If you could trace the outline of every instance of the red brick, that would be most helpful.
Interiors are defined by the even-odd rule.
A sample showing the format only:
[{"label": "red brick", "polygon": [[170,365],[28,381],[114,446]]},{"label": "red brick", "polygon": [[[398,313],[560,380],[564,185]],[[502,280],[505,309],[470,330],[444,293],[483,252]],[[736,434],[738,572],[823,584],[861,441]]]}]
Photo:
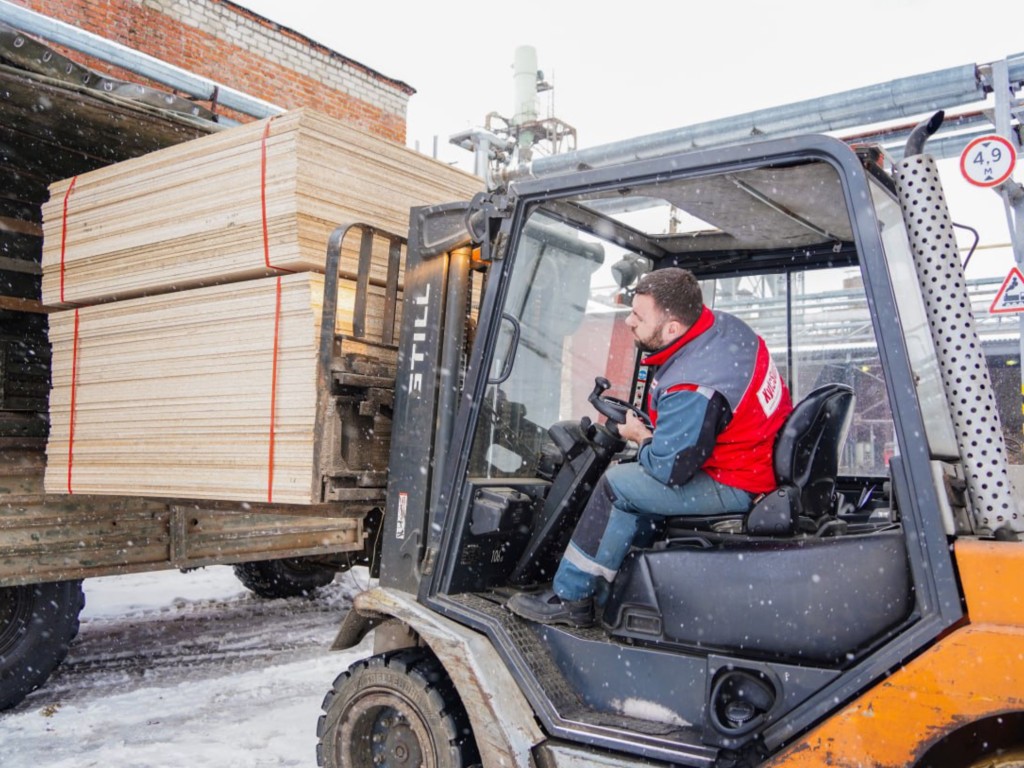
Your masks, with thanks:
[{"label": "red brick", "polygon": [[[308,106],[355,125],[371,133],[402,143],[406,137],[405,115],[390,114],[353,96],[325,86],[315,78],[305,76],[260,57],[251,49],[240,48],[142,5],[138,0],[13,0],[18,4],[132,48],[240,91],[289,109]],[[209,0],[232,14],[255,22],[267,30],[268,36],[277,33],[293,40],[313,51],[326,52],[379,82],[382,90],[409,96],[415,91],[403,83],[388,78],[287,28],[275,24],[226,0]],[[140,82],[166,90],[165,86],[145,82],[143,78],[87,56],[55,46],[60,52],[82,65],[118,79]],[[233,119],[245,121],[253,118],[232,114]]]}]

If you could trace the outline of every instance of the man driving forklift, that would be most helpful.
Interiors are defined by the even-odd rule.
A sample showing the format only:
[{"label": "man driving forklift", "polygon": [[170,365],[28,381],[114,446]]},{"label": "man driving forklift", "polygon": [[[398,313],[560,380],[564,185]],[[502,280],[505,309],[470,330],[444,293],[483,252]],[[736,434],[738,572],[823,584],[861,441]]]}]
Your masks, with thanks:
[{"label": "man driving forklift", "polygon": [[770,356],[765,341],[736,316],[705,307],[699,282],[691,271],[674,267],[649,272],[638,281],[627,322],[639,350],[648,354],[641,363],[655,368],[645,414],[627,411],[625,423],[617,427],[621,438],[639,444],[636,460],[614,464],[603,474],[583,511],[548,591],[515,594],[506,605],[517,616],[541,623],[586,627],[594,624],[595,604],[601,604],[631,545],[649,543],[664,516],[703,516],[747,512],[758,497],[776,488],[772,457],[775,438],[792,409],[790,394]]}]

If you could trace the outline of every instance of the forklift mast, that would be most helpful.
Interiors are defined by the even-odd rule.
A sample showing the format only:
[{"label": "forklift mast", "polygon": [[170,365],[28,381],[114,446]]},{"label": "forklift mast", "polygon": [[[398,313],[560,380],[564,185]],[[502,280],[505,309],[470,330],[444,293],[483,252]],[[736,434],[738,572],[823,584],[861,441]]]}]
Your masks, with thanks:
[{"label": "forklift mast", "polygon": [[445,508],[440,498],[446,462],[461,385],[472,304],[470,237],[466,224],[470,203],[461,202],[444,205],[420,207],[411,210],[394,405],[395,429],[392,436],[381,557],[381,585],[416,594],[424,571],[429,572],[431,564],[422,562],[431,528],[437,529],[444,521],[432,520],[428,529],[428,510]]}]

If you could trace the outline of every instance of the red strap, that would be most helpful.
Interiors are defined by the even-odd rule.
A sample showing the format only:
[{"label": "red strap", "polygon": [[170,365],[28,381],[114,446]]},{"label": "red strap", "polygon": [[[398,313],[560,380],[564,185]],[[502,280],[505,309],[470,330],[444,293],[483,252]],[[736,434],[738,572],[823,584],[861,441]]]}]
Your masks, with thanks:
[{"label": "red strap", "polygon": [[[275,313],[269,426],[268,457],[267,503],[272,503],[275,466],[276,430],[276,408],[279,353],[279,336],[281,316],[282,289],[280,276],[276,282]],[[260,185],[261,213],[265,266],[269,269],[287,272],[293,271],[274,266],[271,262],[270,255],[266,191],[267,175],[267,145],[271,124],[276,117],[271,117],[265,124],[261,140],[261,181]]]},{"label": "red strap", "polygon": [[72,495],[72,475],[76,404],[77,365],[78,359],[79,331],[79,311],[76,307],[74,314],[73,346],[72,353],[69,422],[68,455],[67,460],[67,493]]},{"label": "red strap", "polygon": [[60,282],[60,301],[64,304],[65,298],[65,261],[68,211],[69,199],[77,181],[77,174],[71,181],[67,189],[63,199],[63,210],[61,230]]},{"label": "red strap", "polygon": [[273,268],[270,261],[266,195],[267,157],[267,141],[269,134],[270,128],[273,118],[270,118],[265,125],[261,141],[261,182],[260,187],[262,227],[265,262],[266,268]]},{"label": "red strap", "polygon": [[268,463],[267,502],[271,503],[273,499],[273,489],[275,461],[276,413],[276,405],[278,370],[279,346],[279,332],[280,328],[282,296],[281,277],[277,277],[276,284],[275,313],[273,347],[272,376],[270,395],[270,405]]},{"label": "red strap", "polygon": [[270,263],[270,236],[266,219],[266,141],[270,134],[270,124],[275,120],[276,115],[268,120],[263,128],[263,137],[260,141],[259,148],[260,159],[259,170],[259,194],[260,212],[263,228],[263,261],[267,269],[275,269],[279,271],[292,273],[294,269],[287,269],[282,266],[275,266]]}]

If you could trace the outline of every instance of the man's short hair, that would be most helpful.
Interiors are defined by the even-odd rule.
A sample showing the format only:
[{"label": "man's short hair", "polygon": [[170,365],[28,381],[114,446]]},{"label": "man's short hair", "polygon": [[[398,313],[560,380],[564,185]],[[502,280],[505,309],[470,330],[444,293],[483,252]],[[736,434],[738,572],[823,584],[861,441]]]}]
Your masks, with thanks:
[{"label": "man's short hair", "polygon": [[703,298],[699,283],[691,271],[676,267],[669,267],[656,270],[645,274],[640,278],[635,293],[650,296],[658,307],[665,311],[673,318],[688,326],[692,326],[700,316],[703,306]]}]

